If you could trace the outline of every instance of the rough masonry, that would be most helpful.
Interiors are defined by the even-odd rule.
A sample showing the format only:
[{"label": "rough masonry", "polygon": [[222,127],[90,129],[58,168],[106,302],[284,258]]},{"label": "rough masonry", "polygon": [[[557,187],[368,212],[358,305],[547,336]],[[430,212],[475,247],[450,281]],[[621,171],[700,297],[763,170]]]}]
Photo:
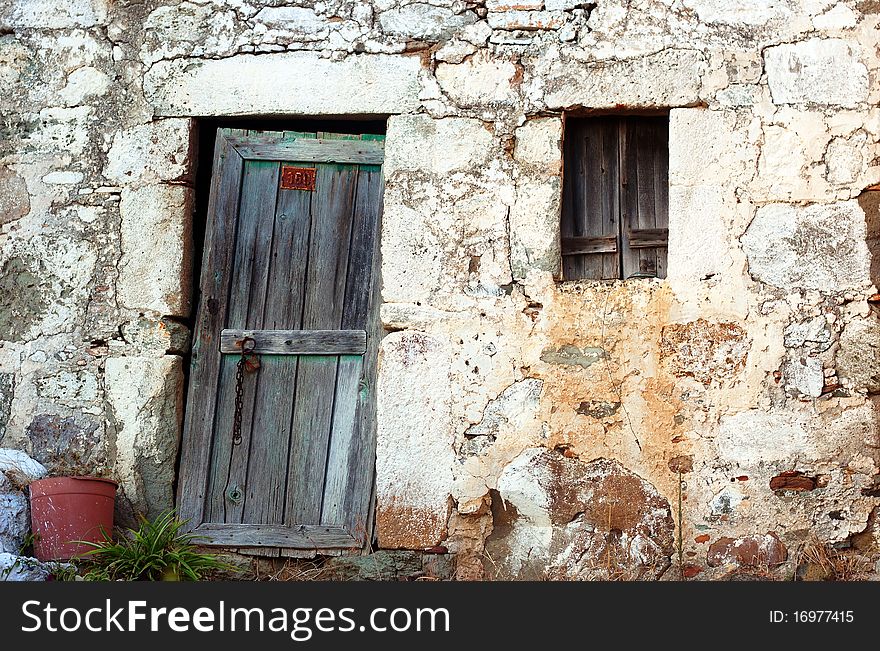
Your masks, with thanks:
[{"label": "rough masonry", "polygon": [[[877,367],[880,355],[877,309],[880,166],[880,7],[876,2],[819,0],[594,0],[374,0],[194,0],[190,1],[8,0],[0,11],[0,447],[23,449],[53,472],[69,465],[120,479],[128,509],[153,514],[170,505],[181,418],[193,271],[192,220],[198,117],[387,117],[382,259],[384,340],[380,351],[376,531],[379,548],[449,548],[460,578],[657,578],[671,575],[677,545],[702,579],[720,576],[736,564],[778,565],[812,534],[840,545],[868,527],[878,503]],[[565,115],[646,109],[669,110],[670,181],[668,278],[611,282],[558,282],[562,152]]]}]

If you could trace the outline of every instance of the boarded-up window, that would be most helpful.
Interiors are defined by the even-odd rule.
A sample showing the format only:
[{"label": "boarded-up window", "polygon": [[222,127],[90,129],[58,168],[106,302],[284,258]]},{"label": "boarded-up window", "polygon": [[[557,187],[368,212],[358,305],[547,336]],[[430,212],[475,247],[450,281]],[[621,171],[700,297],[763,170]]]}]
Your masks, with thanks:
[{"label": "boarded-up window", "polygon": [[561,233],[563,264],[563,279],[614,279],[649,276],[663,278],[666,274],[668,227],[668,116],[604,116],[584,119],[569,119],[566,124],[564,172],[564,190]]}]

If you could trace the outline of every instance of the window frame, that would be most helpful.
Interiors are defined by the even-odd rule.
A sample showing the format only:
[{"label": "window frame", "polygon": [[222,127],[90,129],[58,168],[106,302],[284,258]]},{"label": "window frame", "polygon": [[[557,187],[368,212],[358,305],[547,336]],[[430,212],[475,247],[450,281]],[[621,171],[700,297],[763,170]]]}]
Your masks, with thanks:
[{"label": "window frame", "polygon": [[597,280],[625,280],[642,277],[665,278],[668,246],[669,150],[669,110],[645,112],[596,112],[583,115],[564,114],[563,157],[563,181],[560,221],[560,281]]}]

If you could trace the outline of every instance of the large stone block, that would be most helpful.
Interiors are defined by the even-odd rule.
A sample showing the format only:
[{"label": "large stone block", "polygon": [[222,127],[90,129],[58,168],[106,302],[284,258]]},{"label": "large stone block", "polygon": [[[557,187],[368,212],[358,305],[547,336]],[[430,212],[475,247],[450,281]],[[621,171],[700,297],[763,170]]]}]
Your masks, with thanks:
[{"label": "large stone block", "polygon": [[2,441],[9,420],[14,393],[15,385],[14,375],[10,373],[0,373],[0,441]]},{"label": "large stone block", "polygon": [[869,164],[868,155],[868,146],[866,134],[858,133],[848,138],[833,138],[825,151],[824,159],[826,164],[826,178],[831,184],[842,185],[853,184],[865,173]]},{"label": "large stone block", "polygon": [[501,286],[511,282],[508,230],[508,207],[512,202],[512,188],[506,184],[491,184],[495,181],[462,175],[454,181],[444,182],[432,176],[399,173],[388,177],[382,231],[382,263],[383,297],[386,302],[428,302],[439,307],[449,307],[461,299],[462,294],[470,296],[500,296],[503,292]]},{"label": "large stone block", "polygon": [[868,72],[857,51],[844,40],[814,38],[803,42],[781,45],[767,48],[764,53],[768,81],[774,104],[794,104],[809,103],[851,107],[868,100]]},{"label": "large stone block", "polygon": [[759,28],[766,25],[771,21],[787,18],[791,13],[788,3],[780,0],[684,0],[683,5],[688,9],[695,12],[701,23],[714,23],[736,27],[745,26],[751,26]]},{"label": "large stone block", "polygon": [[17,220],[26,215],[30,210],[30,199],[25,180],[11,169],[0,165],[0,226]]},{"label": "large stone block", "polygon": [[[861,13],[857,13],[844,3],[838,3],[833,5],[830,9],[812,19],[813,26],[818,30],[823,31],[830,31],[850,28],[855,26],[861,19]],[[859,10],[870,5],[857,5]],[[823,8],[827,6],[825,3],[821,3]]]},{"label": "large stone block", "polygon": [[53,564],[43,563],[34,558],[19,556],[15,553],[0,552],[0,581],[10,581],[14,582],[23,581],[45,581],[50,575],[54,568]]},{"label": "large stone block", "polygon": [[793,462],[797,460],[810,459],[815,453],[815,442],[810,435],[806,419],[800,415],[780,412],[770,413],[757,409],[753,409],[721,418],[720,429],[716,442],[721,459],[745,468],[758,466],[763,463]]},{"label": "large stone block", "polygon": [[529,179],[521,178],[517,184],[517,198],[510,211],[510,263],[514,278],[518,280],[524,280],[530,270],[548,271],[555,274],[559,271],[561,255],[559,245],[561,181],[561,177],[549,177],[540,179]]},{"label": "large stone block", "polygon": [[672,107],[693,104],[699,101],[699,91],[702,77],[707,67],[705,55],[696,50],[680,50],[668,49],[655,54],[633,59],[585,63],[561,60],[548,70],[545,80],[545,103],[548,108],[557,109],[580,106],[594,108],[649,107]]},{"label": "large stone block", "polygon": [[[28,514],[28,500],[22,489],[29,483],[46,475],[46,468],[21,451],[13,449],[0,449],[0,556],[6,553],[18,554],[30,529]],[[0,580],[4,579],[2,562],[0,564]]]},{"label": "large stone block", "polygon": [[462,107],[503,106],[513,106],[517,100],[517,67],[512,61],[483,52],[478,52],[460,64],[439,63],[435,75],[441,88],[454,103]]},{"label": "large stone block", "polygon": [[830,325],[823,315],[810,318],[800,314],[801,320],[794,321],[784,329],[784,345],[788,348],[799,348],[804,347],[809,352],[815,354],[826,351],[832,344],[832,334]]},{"label": "large stone block", "polygon": [[176,185],[148,185],[132,190],[123,190],[120,205],[122,243],[122,256],[119,266],[118,295],[120,303],[127,308],[175,316],[188,316],[190,311],[190,269],[192,192],[188,187]]},{"label": "large stone block", "polygon": [[382,254],[382,295],[385,302],[403,302],[408,303],[427,302],[437,288],[444,273],[444,259],[442,243],[433,231],[444,227],[451,228],[451,217],[445,212],[430,213],[425,209],[416,210],[396,201],[386,201],[382,218],[381,250]]},{"label": "large stone block", "polygon": [[822,394],[825,383],[822,361],[814,357],[793,357],[784,366],[785,385],[789,390],[794,391],[802,395],[817,398]]},{"label": "large stone block", "polygon": [[[528,378],[513,383],[502,391],[498,396],[487,403],[481,414],[481,420],[467,429],[464,434],[464,440],[459,449],[460,455],[464,458],[475,456],[487,456],[491,455],[493,445],[501,438],[522,435],[529,428],[540,428],[540,423],[537,419],[540,406],[540,397],[544,381],[533,378]],[[485,478],[481,476],[478,483],[482,486],[482,490],[471,498],[479,500],[485,492]]]},{"label": "large stone block", "polygon": [[6,26],[17,28],[52,29],[64,29],[80,27],[91,27],[106,20],[107,16],[107,0],[54,0],[47,2],[36,0],[12,0],[0,9],[0,27]]},{"label": "large stone block", "polygon": [[121,325],[121,331],[126,341],[137,350],[137,354],[143,356],[171,354],[186,354],[190,348],[191,332],[187,326],[174,318],[166,317],[156,318],[141,317],[128,322]]},{"label": "large stone block", "polygon": [[849,382],[849,386],[858,391],[867,391],[873,393],[880,393],[880,324],[874,316],[867,319],[854,319],[847,324],[841,336],[836,358],[838,375]]},{"label": "large stone block", "polygon": [[50,375],[38,377],[32,379],[39,395],[44,398],[75,408],[85,404],[92,404],[99,399],[98,380],[92,369],[76,372],[65,370],[57,370]]},{"label": "large stone block", "polygon": [[755,280],[786,289],[814,289],[822,291],[837,291],[850,288],[863,288],[870,284],[869,274],[870,258],[866,242],[866,229],[865,216],[857,201],[801,206],[785,204],[770,204],[759,208],[752,222],[740,241],[748,259],[750,274]]},{"label": "large stone block", "polygon": [[385,177],[391,177],[398,171],[424,172],[441,175],[455,171],[466,170],[474,171],[486,162],[492,153],[493,135],[483,122],[474,119],[462,118],[434,119],[426,115],[399,115],[388,118],[384,167]]},{"label": "large stone block", "polygon": [[191,121],[186,119],[163,119],[119,132],[114,136],[104,173],[107,178],[118,184],[133,185],[185,179],[192,173],[191,146]]},{"label": "large stone block", "polygon": [[634,579],[658,578],[669,565],[673,546],[674,523],[669,503],[652,485],[613,460],[599,459],[587,463],[541,447],[525,450],[505,468],[498,480],[497,494],[492,498],[493,532],[487,542],[487,553],[496,562],[492,568],[496,578],[578,580],[623,578]]},{"label": "large stone block", "polygon": [[487,17],[487,22],[491,28],[498,30],[518,31],[516,30],[530,31],[553,30],[560,29],[567,21],[570,16],[563,11],[529,11],[513,10],[511,11],[490,12]]},{"label": "large stone block", "polygon": [[75,157],[82,156],[88,144],[91,131],[91,124],[94,119],[94,108],[90,106],[64,107],[57,106],[50,106],[39,111],[40,120],[38,126],[28,134],[28,146],[47,154],[55,155],[61,152]]},{"label": "large stone block", "polygon": [[330,557],[323,565],[321,579],[327,578],[337,581],[406,581],[423,574],[423,562],[421,553],[410,551],[400,551],[378,550],[368,555],[362,556],[356,555],[352,556]]},{"label": "large stone block", "polygon": [[0,485],[0,553],[10,553],[17,554],[21,547],[29,530],[27,497],[22,492],[13,488],[5,490]]},{"label": "large stone block", "polygon": [[443,40],[455,32],[476,21],[476,15],[471,12],[456,14],[450,9],[420,2],[416,2],[382,12],[379,16],[378,21],[383,33],[390,35],[409,39],[434,41]]},{"label": "large stone block", "polygon": [[[227,54],[234,51],[235,45],[242,41],[235,11],[230,9],[225,11],[216,3],[196,3],[184,1],[174,5],[158,7],[149,14],[144,22],[143,28],[144,38],[140,53],[141,60],[149,66],[159,60],[185,56],[195,53],[207,55]],[[267,8],[268,12],[279,9]]]},{"label": "large stone block", "polygon": [[752,185],[756,199],[789,201],[807,201],[823,198],[825,182],[817,165],[821,160],[829,136],[821,115],[816,112],[803,112],[793,123],[782,125],[766,125],[763,129],[763,140],[757,174]]},{"label": "large stone block", "polygon": [[698,108],[686,108],[669,111],[669,185],[706,186],[732,185],[738,181],[746,181],[753,176],[757,160],[757,148],[750,144],[747,126],[738,126],[736,113]]},{"label": "large stone block", "polygon": [[254,23],[260,23],[271,29],[302,34],[313,34],[326,31],[330,23],[326,18],[317,15],[313,9],[306,7],[283,6],[279,7],[264,7],[253,17]]},{"label": "large stone block", "polygon": [[562,158],[562,119],[554,118],[538,118],[529,120],[515,130],[515,145],[513,155],[515,161],[521,165],[533,168],[537,172],[555,176],[561,174]]},{"label": "large stone block", "polygon": [[660,356],[668,366],[672,374],[679,377],[691,377],[707,386],[714,382],[719,383],[736,379],[745,366],[751,343],[747,333],[739,324],[729,322],[713,323],[702,318],[691,322],[669,324],[663,327],[660,344]]},{"label": "large stone block", "polygon": [[127,498],[135,510],[151,518],[173,506],[172,486],[183,411],[183,360],[175,355],[160,358],[122,357],[108,359],[105,368],[105,382],[107,401],[115,420],[116,432],[116,462],[115,473]]},{"label": "large stone block", "polygon": [[667,277],[671,280],[702,280],[722,272],[729,260],[730,239],[725,218],[730,216],[736,209],[736,198],[717,186],[670,186],[669,191],[669,235],[667,261]]},{"label": "large stone block", "polygon": [[380,548],[427,548],[436,545],[445,537],[449,510],[449,497],[453,480],[452,468],[456,462],[453,448],[454,436],[450,406],[452,389],[449,378],[450,350],[448,341],[417,331],[402,331],[388,335],[381,345],[378,389],[377,476],[376,480],[377,500],[376,527]]},{"label": "large stone block", "polygon": [[[34,458],[49,469],[52,475],[104,475],[107,467],[107,454],[103,423],[86,414],[77,414],[65,417],[54,414],[35,414],[25,431]],[[97,379],[90,373],[83,373],[81,378],[72,377],[68,374],[60,373],[44,378],[43,383],[45,389],[40,392],[59,394],[94,390],[97,394]],[[64,400],[56,398],[60,403]]]},{"label": "large stone block", "polygon": [[106,94],[111,84],[110,77],[102,71],[92,66],[83,66],[68,75],[66,84],[59,94],[67,106],[77,106],[89,100]]},{"label": "large stone block", "polygon": [[0,448],[0,471],[9,481],[18,486],[24,486],[35,480],[40,479],[46,476],[47,472],[46,468],[41,464],[22,451],[14,449]]},{"label": "large stone block", "polygon": [[707,562],[709,566],[715,567],[733,564],[741,566],[756,566],[760,568],[773,567],[786,561],[788,555],[786,548],[775,533],[769,531],[767,534],[747,536],[734,539],[729,537],[722,537],[710,545],[707,551]]},{"label": "large stone block", "polygon": [[315,52],[286,52],[269,55],[241,55],[217,60],[181,59],[156,63],[145,75],[144,89],[147,100],[158,115],[203,116],[254,115],[339,115],[390,114],[414,111],[418,106],[420,59],[416,57],[377,55],[350,56],[341,61],[324,60]]},{"label": "large stone block", "polygon": [[71,323],[80,323],[90,291],[94,289],[93,276],[97,259],[96,245],[91,239],[58,229],[58,234],[49,234],[44,230],[27,232],[16,237],[12,256],[0,264],[0,324],[0,341],[23,341],[40,335],[70,331]]}]

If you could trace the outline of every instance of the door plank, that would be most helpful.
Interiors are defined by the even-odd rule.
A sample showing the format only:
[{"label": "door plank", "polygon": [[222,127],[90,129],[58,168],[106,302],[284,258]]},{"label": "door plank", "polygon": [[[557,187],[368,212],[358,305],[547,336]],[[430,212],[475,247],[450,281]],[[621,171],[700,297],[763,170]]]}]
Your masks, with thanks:
[{"label": "door plank", "polygon": [[[363,355],[366,349],[366,332],[362,330],[245,330],[225,329],[221,332],[220,343],[220,351],[226,354],[240,354],[241,350],[239,344],[243,338],[248,337],[255,341],[253,353],[263,355]],[[273,305],[287,305],[280,301],[267,302],[267,309]],[[291,285],[282,285],[288,292]]]},{"label": "door plank", "polygon": [[[370,278],[371,282],[367,312],[367,328],[368,336],[357,416],[358,423],[350,454],[350,474],[344,502],[345,522],[350,533],[362,542],[365,552],[369,550],[374,538],[375,489],[376,483],[375,469],[376,457],[376,411],[377,405],[375,389],[377,376],[378,353],[384,331],[379,314],[379,308],[382,302],[381,291],[381,249],[380,242],[384,197],[384,179],[381,168],[371,168],[364,166],[360,172],[376,172],[378,205],[373,215],[375,224]],[[373,136],[363,135],[364,139],[384,140],[385,136]]]},{"label": "door plank", "polygon": [[[316,191],[312,195],[312,225],[308,263],[309,273],[304,296],[302,329],[338,329],[341,323],[350,240],[352,214],[358,174],[357,166],[318,164]],[[297,400],[293,412],[285,519],[286,524],[319,521],[339,357],[314,355],[300,358],[296,387],[296,396],[308,396],[308,400]]]},{"label": "door plank", "polygon": [[[256,233],[250,282],[246,323],[247,328],[264,329],[271,268],[271,259],[275,234],[274,230],[280,179],[280,163],[266,161],[255,161],[251,164],[257,167],[255,174],[259,192],[254,198]],[[244,493],[244,499],[236,503],[227,502],[227,522],[245,522],[244,515],[247,494],[255,491],[265,499],[270,499],[275,490],[268,483],[268,475],[264,472],[249,474],[250,454],[264,442],[260,438],[254,439],[254,433],[258,431],[257,419],[267,408],[265,397],[278,390],[266,384],[272,380],[274,364],[269,359],[269,373],[263,365],[252,377],[245,373],[243,396],[242,442],[239,446],[234,446],[230,466],[229,486],[239,485]],[[247,195],[243,195],[241,219],[248,219],[249,204]],[[258,486],[250,486],[252,480]]]},{"label": "door plank", "polygon": [[632,250],[632,244],[628,234],[638,225],[637,212],[637,169],[632,164],[630,157],[633,152],[632,135],[630,127],[630,121],[622,117],[618,122],[620,186],[619,187],[619,208],[620,232],[618,236],[621,256],[620,263],[620,277],[624,279],[637,269],[639,256],[638,252]]},{"label": "door plank", "polygon": [[618,237],[615,235],[602,237],[564,237],[561,241],[561,254],[564,256],[570,256],[603,253],[613,253],[617,251],[618,245]]},{"label": "door plank", "polygon": [[349,478],[351,446],[355,437],[357,405],[359,397],[363,367],[363,356],[344,355],[339,357],[335,385],[335,397],[332,409],[330,435],[327,446],[327,457],[320,508],[320,522],[328,524],[344,524],[344,497]]},{"label": "door plank", "polygon": [[[653,152],[655,140],[655,131],[654,124],[647,119],[641,119],[634,122],[636,147],[635,156],[637,160],[638,172],[638,229],[653,229],[657,227],[655,217],[655,173]],[[638,251],[639,261],[639,273],[656,274],[657,268],[657,257],[656,250],[650,249],[642,249]]]},{"label": "door plank", "polygon": [[217,392],[222,357],[216,349],[220,332],[224,325],[231,277],[228,271],[232,266],[240,190],[243,170],[243,160],[228,140],[232,130],[219,129],[216,137],[207,218],[203,265],[200,282],[201,295],[196,322],[185,422],[182,435],[181,458],[177,499],[178,512],[188,528],[193,528],[203,521],[210,468]]},{"label": "door plank", "polygon": [[[606,233],[601,197],[602,186],[601,167],[602,141],[602,120],[598,119],[585,122],[584,148],[585,184],[581,190],[584,196],[584,211],[580,218],[581,225],[578,234],[585,237],[595,237],[616,234],[613,230]],[[594,279],[601,279],[604,275],[604,261],[602,255],[585,255],[582,259],[582,273],[581,278]]]},{"label": "door plank", "polygon": [[[621,119],[621,130],[623,134],[621,142],[621,165],[625,182],[621,186],[621,226],[625,237],[628,232],[641,228],[639,213],[639,176],[640,170],[638,165],[636,135],[634,123],[628,119]],[[626,254],[623,259],[622,276],[625,279],[640,270],[639,252],[626,242],[625,246]]]},{"label": "door plank", "polygon": [[649,248],[666,247],[668,240],[668,229],[664,228],[657,228],[653,229],[643,229],[631,230],[628,235],[629,245],[632,249],[643,248]]},{"label": "door plank", "polygon": [[[288,387],[294,388],[298,363],[296,357],[280,357],[268,354],[271,350],[263,350],[260,344],[263,333],[282,328],[299,328],[302,316],[302,296],[307,266],[308,241],[311,221],[311,193],[297,190],[283,190],[279,188],[274,216],[274,232],[269,263],[270,267],[261,332],[239,331],[257,341],[256,354],[260,354],[260,379],[255,400],[255,410],[244,500],[243,523],[283,524],[292,405],[294,398]],[[285,141],[303,138],[315,138],[315,133],[284,132],[265,135]],[[263,548],[260,555],[279,556],[278,548]],[[309,166],[307,161],[296,165]]]},{"label": "door plank", "polygon": [[379,141],[362,141],[358,139],[333,140],[324,138],[312,139],[297,139],[288,141],[280,140],[275,136],[265,134],[231,138],[232,143],[242,157],[247,159],[298,161],[309,161],[313,163],[367,164],[380,165],[384,157],[384,143]]},{"label": "door plank", "polygon": [[[242,329],[261,325],[268,281],[268,258],[272,241],[273,219],[280,167],[277,162],[261,161],[248,161],[245,165],[241,191],[241,207],[239,213],[239,226],[226,327]],[[247,462],[257,386],[260,380],[260,373],[245,373],[243,384],[242,441],[240,445],[232,445],[232,431],[235,406],[235,375],[237,359],[230,356],[224,358],[218,401],[211,497],[211,522],[241,522],[244,499],[229,499],[228,491],[244,491],[247,483]]]},{"label": "door plank", "polygon": [[290,526],[282,525],[205,523],[196,528],[195,533],[204,537],[198,544],[218,546],[253,547],[287,547],[305,549],[338,548],[350,548],[360,546],[357,542],[342,526],[300,525]]},{"label": "door plank", "polygon": [[[370,381],[365,375],[364,357],[344,356],[339,359],[336,394],[323,498],[321,523],[343,524],[355,493],[370,486],[359,473],[353,475],[352,462],[358,455],[364,437],[371,434],[363,429],[370,424],[361,422],[362,401],[368,398],[367,385]],[[371,171],[362,167],[359,171],[355,203],[342,323],[342,328],[368,328],[374,279],[373,263],[377,255],[378,224],[382,190],[381,170]]]},{"label": "door plank", "polygon": [[[600,155],[601,177],[601,195],[600,200],[602,224],[602,229],[598,234],[616,234],[618,241],[620,232],[619,219],[619,130],[617,120],[609,118],[603,121],[601,128],[601,148]],[[619,279],[621,272],[619,252],[601,254],[602,266],[602,279]],[[618,251],[622,248],[618,245]]]}]

